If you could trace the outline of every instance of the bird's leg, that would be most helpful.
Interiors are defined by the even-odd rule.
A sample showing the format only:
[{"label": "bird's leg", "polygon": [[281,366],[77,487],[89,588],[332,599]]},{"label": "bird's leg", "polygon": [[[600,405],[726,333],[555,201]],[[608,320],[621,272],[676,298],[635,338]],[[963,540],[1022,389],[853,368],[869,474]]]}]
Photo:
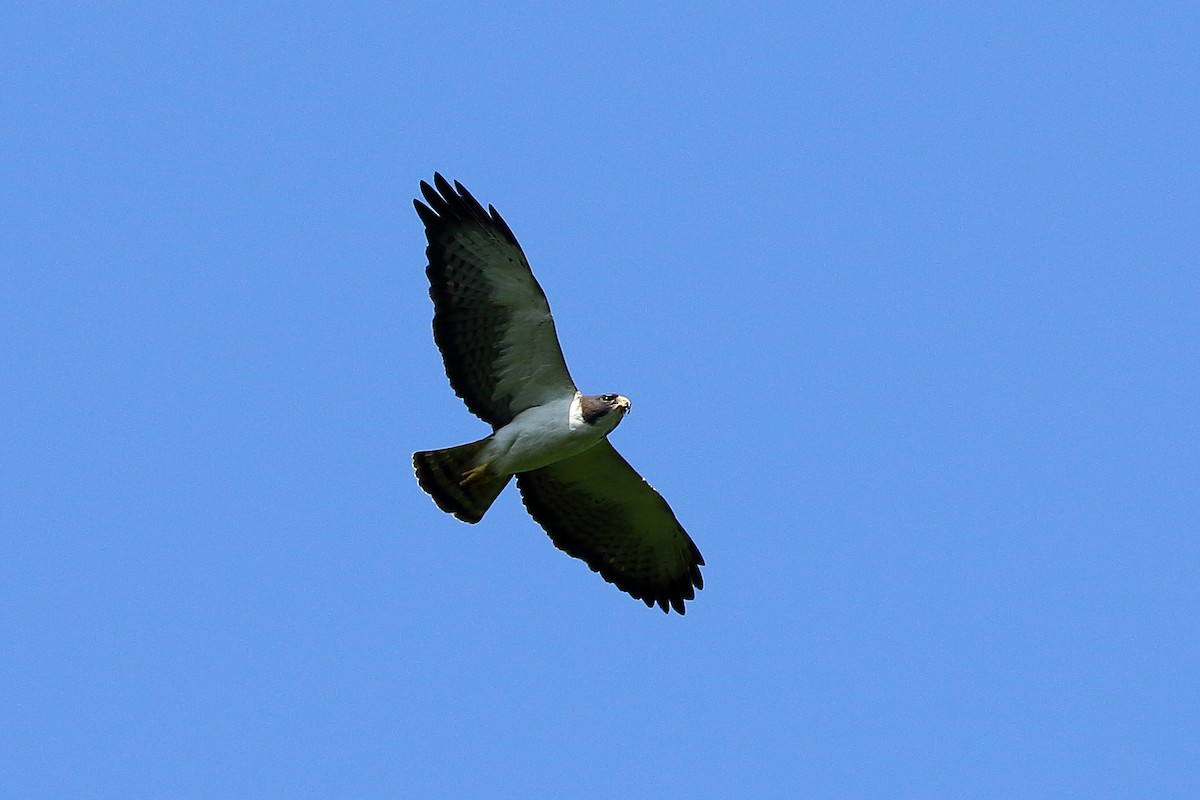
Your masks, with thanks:
[{"label": "bird's leg", "polygon": [[486,480],[490,477],[488,470],[490,466],[490,462],[485,463],[471,468],[462,473],[462,477],[459,483],[459,487],[465,487],[474,483]]}]

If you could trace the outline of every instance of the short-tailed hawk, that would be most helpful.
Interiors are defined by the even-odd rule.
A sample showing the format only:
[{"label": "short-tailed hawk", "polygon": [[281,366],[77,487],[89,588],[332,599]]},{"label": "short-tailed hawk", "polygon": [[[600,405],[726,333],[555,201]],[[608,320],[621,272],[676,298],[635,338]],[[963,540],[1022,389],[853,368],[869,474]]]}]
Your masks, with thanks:
[{"label": "short-tailed hawk", "polygon": [[705,561],[665,500],[618,453],[606,438],[630,410],[630,400],[618,394],[582,395],[568,373],[548,303],[512,231],[491,205],[485,210],[462,185],[435,174],[433,186],[420,182],[425,202],[413,201],[427,232],[428,277],[434,308],[433,331],[452,387],[473,413],[494,428],[489,437],[455,447],[414,453],[413,461],[419,483],[441,509],[468,523],[477,523],[514,475],[524,504],[558,548],[583,561],[606,580],[648,605],[681,613],[703,583],[700,568]]}]

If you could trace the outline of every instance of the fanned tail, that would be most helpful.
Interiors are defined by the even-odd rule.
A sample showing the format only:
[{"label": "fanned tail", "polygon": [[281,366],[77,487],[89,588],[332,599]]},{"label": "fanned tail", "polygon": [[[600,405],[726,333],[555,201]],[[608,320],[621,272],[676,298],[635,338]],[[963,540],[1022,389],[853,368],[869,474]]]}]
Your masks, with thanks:
[{"label": "fanned tail", "polygon": [[512,477],[511,474],[489,479],[485,474],[466,479],[466,473],[478,466],[473,459],[488,441],[489,437],[475,442],[444,449],[414,453],[413,462],[417,479],[422,489],[431,496],[439,508],[468,523],[478,523]]}]

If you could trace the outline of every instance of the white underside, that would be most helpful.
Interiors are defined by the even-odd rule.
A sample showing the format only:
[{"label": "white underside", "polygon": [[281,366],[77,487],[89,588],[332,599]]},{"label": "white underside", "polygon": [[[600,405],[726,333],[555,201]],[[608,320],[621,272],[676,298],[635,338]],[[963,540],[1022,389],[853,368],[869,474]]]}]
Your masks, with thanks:
[{"label": "white underside", "polygon": [[490,463],[489,471],[496,475],[514,474],[540,468],[577,454],[596,444],[613,429],[623,416],[619,411],[609,412],[592,426],[583,422],[580,410],[580,394],[528,409],[518,415],[506,426],[496,431],[478,457],[479,463]]}]

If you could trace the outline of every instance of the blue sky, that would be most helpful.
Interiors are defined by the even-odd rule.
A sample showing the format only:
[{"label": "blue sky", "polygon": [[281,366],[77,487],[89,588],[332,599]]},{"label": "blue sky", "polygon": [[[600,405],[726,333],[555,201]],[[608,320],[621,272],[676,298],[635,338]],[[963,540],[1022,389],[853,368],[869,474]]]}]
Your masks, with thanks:
[{"label": "blue sky", "polygon": [[[601,12],[550,4],[11,4],[0,11],[0,211],[1,604],[0,793],[7,797],[480,797],[1193,798],[1200,795],[1200,524],[1199,15],[1190,4],[610,4]],[[462,182],[511,223],[551,301],[569,365],[581,389],[629,394],[636,408],[612,440],[667,498],[707,558],[706,587],[684,618],[646,609],[553,548],[511,491],[473,528],[442,515],[412,480],[410,452],[474,439],[486,431],[451,393],[431,336],[422,233],[410,201],[435,169]]]}]

